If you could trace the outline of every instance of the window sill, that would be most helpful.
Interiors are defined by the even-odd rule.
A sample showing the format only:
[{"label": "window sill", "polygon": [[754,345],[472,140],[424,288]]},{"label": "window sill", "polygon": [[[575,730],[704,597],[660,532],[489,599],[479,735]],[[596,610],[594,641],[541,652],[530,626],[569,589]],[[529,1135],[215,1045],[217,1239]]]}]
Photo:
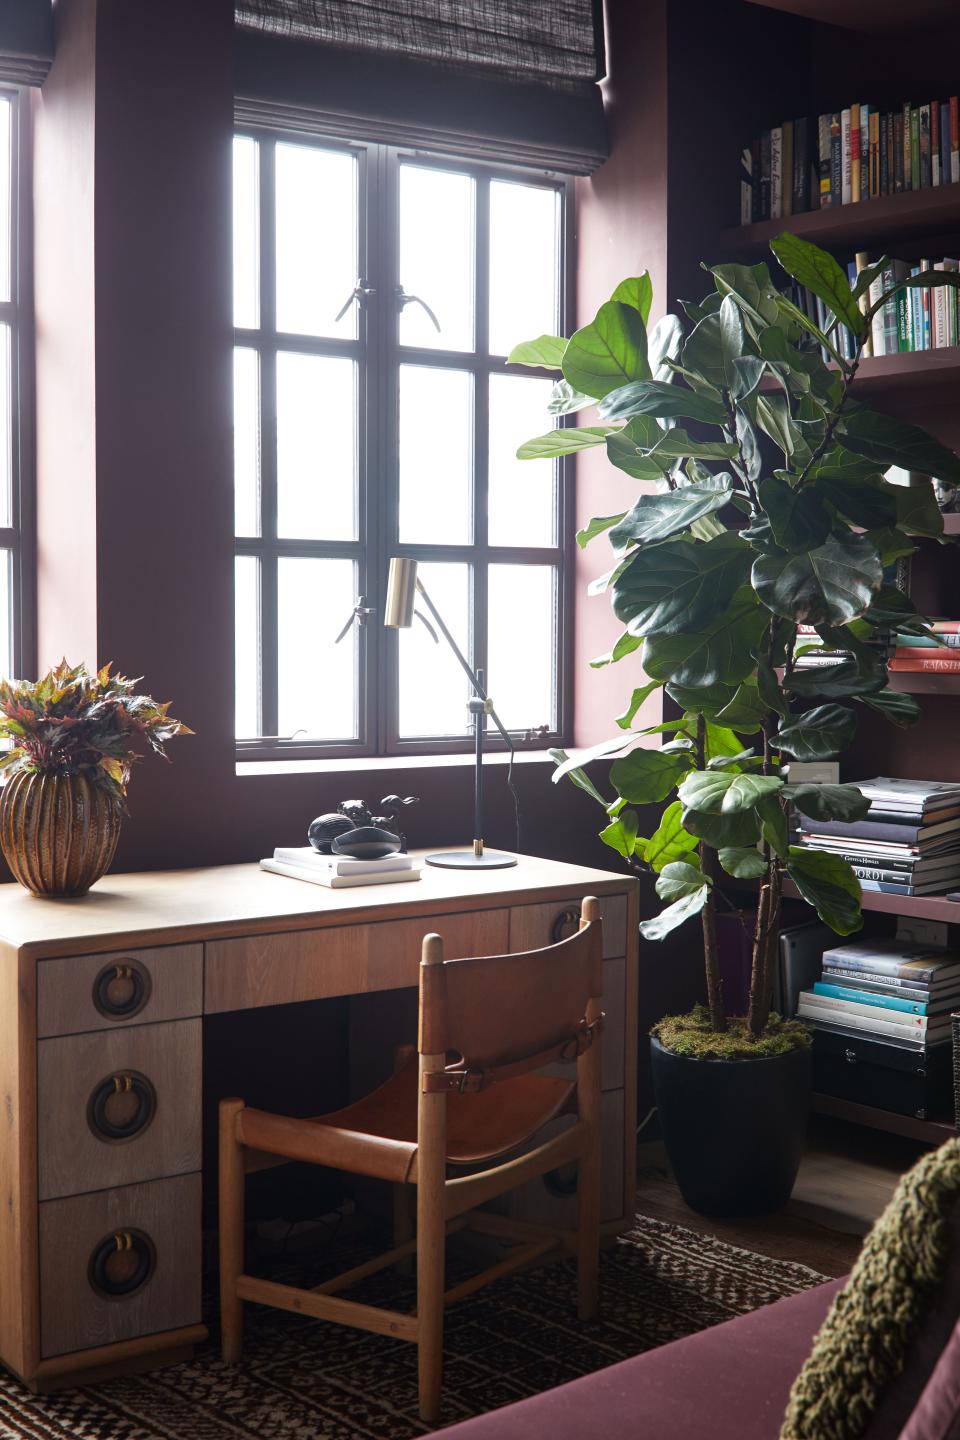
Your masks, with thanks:
[{"label": "window sill", "polygon": [[[475,762],[473,753],[450,754],[331,758],[291,760],[237,761],[236,774],[240,778],[335,773],[348,774],[379,771],[416,771],[444,767],[473,767]],[[555,763],[548,750],[516,751],[515,760],[517,765]],[[484,755],[484,767],[507,764],[509,757],[505,752],[492,752]]]}]

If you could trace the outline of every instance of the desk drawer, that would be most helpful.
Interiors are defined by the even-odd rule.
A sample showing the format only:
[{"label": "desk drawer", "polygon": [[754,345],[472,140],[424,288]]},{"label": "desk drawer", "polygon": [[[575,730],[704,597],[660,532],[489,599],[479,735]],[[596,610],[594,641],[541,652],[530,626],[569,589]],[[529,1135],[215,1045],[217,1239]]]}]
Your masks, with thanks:
[{"label": "desk drawer", "polygon": [[38,962],[38,1036],[43,1037],[109,1029],[201,1015],[202,1011],[202,944],[192,944],[45,960]]},{"label": "desk drawer", "polygon": [[201,1019],[125,1028],[117,1032],[84,1034],[41,1040],[38,1046],[38,1145],[39,1193],[42,1200],[196,1171],[201,1165]]},{"label": "desk drawer", "polygon": [[[544,903],[514,907],[510,913],[510,951],[517,952],[540,948],[563,938],[575,930],[583,898],[581,894]],[[603,949],[604,959],[624,957],[627,952],[627,895],[602,896],[600,903],[603,928]]]},{"label": "desk drawer", "polygon": [[41,1358],[45,1358],[198,1323],[201,1317],[201,1176],[196,1174],[42,1203],[39,1208]]},{"label": "desk drawer", "polygon": [[358,993],[417,986],[423,936],[434,931],[443,937],[447,957],[506,953],[509,947],[509,912],[505,909],[420,917],[381,923],[327,928],[238,939],[215,940],[206,944],[204,1013],[249,1009]]}]

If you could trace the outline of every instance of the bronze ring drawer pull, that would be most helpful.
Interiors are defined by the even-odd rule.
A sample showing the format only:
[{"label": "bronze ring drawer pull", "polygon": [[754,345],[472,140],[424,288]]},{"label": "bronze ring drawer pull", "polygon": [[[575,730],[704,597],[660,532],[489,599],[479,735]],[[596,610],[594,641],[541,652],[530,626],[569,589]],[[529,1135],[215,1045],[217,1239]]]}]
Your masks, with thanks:
[{"label": "bronze ring drawer pull", "polygon": [[89,1282],[96,1291],[107,1298],[124,1298],[133,1295],[151,1278],[156,1265],[156,1253],[152,1242],[146,1234],[137,1230],[122,1230],[105,1237],[94,1250],[89,1263]]},{"label": "bronze ring drawer pull", "polygon": [[[135,1072],[119,1072],[108,1077],[97,1086],[91,1095],[88,1108],[88,1122],[93,1133],[99,1138],[112,1141],[119,1141],[131,1139],[142,1133],[150,1124],[156,1111],[156,1093],[152,1084],[146,1077]],[[120,1096],[129,1097],[118,1103]]]},{"label": "bronze ring drawer pull", "polygon": [[150,996],[150,976],[145,967],[133,960],[123,960],[105,966],[96,977],[93,988],[93,1000],[97,1009],[108,1018],[125,1019],[137,1014],[145,1005]]},{"label": "bronze ring drawer pull", "polygon": [[557,943],[567,938],[578,930],[582,914],[578,908],[568,908],[557,915],[553,923],[551,931],[551,939],[553,943]]}]

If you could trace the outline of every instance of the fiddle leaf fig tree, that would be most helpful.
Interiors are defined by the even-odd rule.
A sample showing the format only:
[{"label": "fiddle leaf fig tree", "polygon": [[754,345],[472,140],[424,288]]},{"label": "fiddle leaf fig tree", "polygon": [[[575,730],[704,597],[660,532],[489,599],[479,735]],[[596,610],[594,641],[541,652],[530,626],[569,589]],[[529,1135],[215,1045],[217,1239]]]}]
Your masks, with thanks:
[{"label": "fiddle leaf fig tree", "polygon": [[[557,417],[594,405],[590,424],[550,430],[519,447],[520,459],[551,458],[602,445],[609,463],[643,488],[626,486],[622,511],[592,519],[576,538],[582,547],[604,535],[612,551],[611,567],[590,591],[606,591],[623,630],[610,652],[591,663],[630,669],[617,737],[572,758],[558,751],[554,780],[568,777],[605,809],[601,838],[635,870],[652,873],[665,908],[641,927],[652,941],[699,915],[703,935],[711,1030],[727,1028],[718,971],[715,916],[726,876],[759,879],[747,1029],[757,1041],[768,1028],[784,874],[838,935],[849,935],[862,925],[859,881],[840,857],[789,845],[788,805],[817,820],[860,820],[870,807],[856,786],[789,784],[788,762],[832,759],[851,747],[864,706],[905,727],[918,720],[917,701],[889,689],[883,648],[869,642],[890,627],[923,635],[927,623],[891,580],[891,565],[915,549],[915,537],[943,535],[931,477],[960,485],[960,457],[923,431],[859,402],[855,384],[872,317],[891,292],[871,301],[866,271],[853,287],[831,255],[787,232],[770,245],[783,271],[823,301],[833,319],[823,332],[779,290],[766,264],[705,267],[715,288],[699,303],[683,302],[686,323],[669,314],[647,333],[652,291],[648,274],[624,280],[590,323],[566,340],[546,335],[516,347],[511,362],[561,370],[548,409]],[[662,686],[680,718],[638,730],[633,722],[645,699]],[[810,670],[795,666],[809,629],[846,659]],[[931,269],[900,284],[959,286],[957,274]],[[663,805],[655,832],[641,835],[637,806]],[[891,465],[929,477],[906,489],[884,478]],[[609,762],[610,799],[586,771],[597,761]],[[855,336],[854,358],[845,358],[837,336],[841,324]]]}]

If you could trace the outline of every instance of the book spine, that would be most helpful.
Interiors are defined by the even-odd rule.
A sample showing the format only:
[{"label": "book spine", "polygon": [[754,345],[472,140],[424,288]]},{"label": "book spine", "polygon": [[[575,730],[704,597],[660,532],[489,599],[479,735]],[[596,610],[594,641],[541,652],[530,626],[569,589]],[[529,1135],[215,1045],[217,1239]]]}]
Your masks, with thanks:
[{"label": "book spine", "polygon": [[928,650],[944,647],[951,649],[960,648],[960,634],[944,632],[937,636],[917,636],[900,633],[896,633],[895,640],[898,649],[905,648]]},{"label": "book spine", "polygon": [[[931,300],[932,302],[931,288],[925,286],[920,291],[922,310],[923,338],[923,349],[933,349],[933,330]],[[927,259],[921,259],[920,264],[921,273],[929,271],[932,267],[932,262]]]},{"label": "book spine", "polygon": [[747,146],[741,150],[740,161],[740,225],[749,225],[753,220],[753,190],[752,157],[751,147]]},{"label": "book spine", "polygon": [[919,106],[919,155],[921,188],[930,188],[932,184],[931,157],[931,105],[927,103]]},{"label": "book spine", "polygon": [[770,219],[781,219],[782,211],[783,187],[783,149],[782,144],[783,136],[781,127],[776,127],[770,131]]},{"label": "book spine", "polygon": [[960,182],[960,109],[957,96],[951,96],[949,101],[950,123],[951,165],[950,178],[952,183]]},{"label": "book spine", "polygon": [[945,620],[943,621],[933,621],[930,627],[935,635],[960,635],[960,621],[955,621]]},{"label": "book spine", "polygon": [[802,116],[794,121],[793,140],[793,181],[792,208],[793,214],[802,213],[810,209],[809,192],[809,175],[811,160],[811,149],[809,141],[809,120]]},{"label": "book spine", "polygon": [[920,136],[920,108],[911,106],[910,115],[910,158],[911,190],[917,190],[921,189],[921,159]]},{"label": "book spine", "polygon": [[857,986],[869,987],[876,992],[910,994],[916,998],[925,999],[930,997],[932,993],[930,983],[889,976],[874,975],[869,972],[853,971],[834,966],[824,966],[823,975],[829,982],[847,985],[852,981]]},{"label": "book spine", "polygon": [[867,954],[862,956],[846,952],[841,948],[824,952],[824,967],[829,963],[831,967],[854,973],[862,972],[875,977],[896,977],[907,980],[928,983],[936,978],[939,966],[935,962],[928,965],[893,955],[889,956]]},{"label": "book spine", "polygon": [[899,347],[898,329],[897,278],[896,266],[893,262],[884,269],[882,279],[882,290],[886,297],[882,309],[884,354],[896,354]]},{"label": "book spine", "polygon": [[[954,663],[960,663],[960,655],[949,653],[958,649],[957,641],[959,637],[944,637],[945,641],[952,642],[941,646],[935,639],[929,646],[918,643],[921,637],[909,637],[914,643],[898,645],[896,649],[894,658],[901,659],[945,659]],[[948,653],[942,653],[945,649]]]},{"label": "book spine", "polygon": [[848,988],[821,981],[814,984],[813,989],[816,994],[880,1009],[891,1010],[912,1015],[925,1016],[930,1012],[927,1002],[902,997],[884,996],[872,992]]},{"label": "book spine", "polygon": [[912,896],[918,893],[914,886],[903,884],[863,880],[861,884],[861,889],[869,892],[891,894],[905,896]]},{"label": "book spine", "polygon": [[860,163],[861,129],[859,103],[850,106],[850,149],[851,171],[850,179],[851,193],[851,203],[858,203],[861,197],[860,180],[861,176]]},{"label": "book spine", "polygon": [[898,351],[903,352],[908,352],[912,349],[911,337],[909,291],[904,287],[897,292],[896,300],[897,308],[897,323]]},{"label": "book spine", "polygon": [[875,109],[871,109],[869,113],[869,194],[871,198],[877,198],[881,192],[880,187],[880,119],[879,112]]},{"label": "book spine", "polygon": [[868,293],[870,307],[877,305],[871,320],[871,340],[872,352],[874,356],[881,356],[886,353],[885,338],[885,319],[884,306],[880,303],[884,290],[884,272],[880,272],[870,284]]},{"label": "book spine", "polygon": [[842,204],[843,170],[842,129],[840,112],[833,112],[830,117],[830,183],[831,205],[838,205]]},{"label": "book spine", "polygon": [[951,153],[950,112],[949,101],[944,101],[939,104],[940,118],[940,183],[944,185],[951,182]]},{"label": "book spine", "polygon": [[[869,256],[867,251],[858,251],[855,256],[853,274],[850,279],[852,283],[869,265]],[[873,347],[872,334],[869,330],[863,342],[863,355],[868,356],[875,354]],[[861,311],[866,314],[869,303],[869,292],[861,295],[858,303]]]},{"label": "book spine", "polygon": [[781,192],[781,216],[788,219],[792,213],[792,187],[794,140],[794,123],[788,120],[782,123],[782,147],[781,170],[782,183]]},{"label": "book spine", "polygon": [[832,203],[831,123],[832,116],[828,113],[818,117],[818,152],[819,204],[820,208],[829,208]]},{"label": "book spine", "polygon": [[760,220],[767,220],[771,218],[771,134],[770,130],[764,130],[760,138]]},{"label": "book spine", "polygon": [[870,122],[871,106],[861,103],[860,110],[860,200],[866,200],[870,195]]},{"label": "book spine", "polygon": [[861,882],[882,883],[896,885],[903,885],[910,889],[914,889],[910,872],[898,870],[890,870],[865,863],[861,860],[856,862],[849,861],[850,867]]},{"label": "book spine", "polygon": [[798,1007],[798,1015],[803,1018],[848,1026],[855,1029],[897,1037],[912,1034],[923,1037],[926,1032],[926,1027],[919,1025],[903,1025],[896,1021],[871,1014],[859,1014],[846,1007],[833,1007],[823,1004],[819,1001],[802,1001]]},{"label": "book spine", "polygon": [[946,348],[949,344],[949,330],[947,308],[947,291],[945,286],[940,285],[933,288],[932,293],[932,348]]},{"label": "book spine", "polygon": [[896,672],[911,673],[933,673],[960,674],[960,657],[954,658],[927,657],[904,660],[895,657],[888,662],[888,668]]},{"label": "book spine", "polygon": [[931,112],[930,125],[931,157],[931,184],[938,187],[941,183],[940,162],[940,114],[938,102],[933,102],[930,108]]},{"label": "book spine", "polygon": [[905,187],[904,154],[904,139],[903,116],[902,111],[893,113],[893,187],[894,193],[902,193]]},{"label": "book spine", "polygon": [[841,112],[841,203],[845,205],[852,202],[852,130],[851,111],[848,107]]},{"label": "book spine", "polygon": [[885,113],[879,117],[880,134],[879,139],[880,152],[879,161],[879,194],[886,195],[890,193],[890,167],[889,162],[891,153],[890,136],[892,117]]}]

